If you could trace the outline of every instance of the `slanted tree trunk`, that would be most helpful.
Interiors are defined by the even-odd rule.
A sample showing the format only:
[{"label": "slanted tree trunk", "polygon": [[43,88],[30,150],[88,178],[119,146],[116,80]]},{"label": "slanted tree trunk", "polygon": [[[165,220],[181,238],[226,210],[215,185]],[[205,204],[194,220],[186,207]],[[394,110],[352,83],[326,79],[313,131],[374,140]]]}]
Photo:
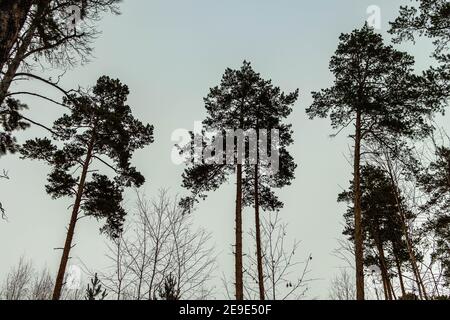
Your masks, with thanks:
[{"label": "slanted tree trunk", "polygon": [[14,56],[9,62],[6,69],[5,74],[3,74],[0,83],[0,106],[4,101],[12,82],[21,64],[30,44],[32,40],[35,27],[33,25],[23,39],[21,45],[17,49],[17,51]]},{"label": "slanted tree trunk", "polygon": [[73,238],[80,208],[85,185],[89,168],[90,163],[92,159],[95,138],[94,140],[94,135],[93,135],[89,144],[87,153],[79,183],[76,197],[72,212],[71,218],[62,255],[58,273],[56,278],[54,290],[53,295],[53,300],[59,300],[61,296],[62,289],[64,282],[65,273],[70,253],[72,246]]},{"label": "slanted tree trunk", "polygon": [[398,274],[400,285],[403,298],[404,297],[406,296],[406,291],[404,282],[402,269],[400,261],[398,257],[398,256],[395,255],[395,261]]},{"label": "slanted tree trunk", "polygon": [[242,197],[243,199],[242,190],[242,164],[237,164],[237,191],[236,200],[235,237],[236,237],[235,242],[236,247],[235,250],[235,280],[236,300],[240,301],[244,300],[243,285],[243,256],[242,229]]},{"label": "slanted tree trunk", "polygon": [[386,302],[388,300],[390,300],[388,294],[388,287],[385,276],[384,277],[384,273],[382,273],[383,290]]},{"label": "slanted tree trunk", "polygon": [[363,241],[362,225],[361,194],[361,181],[360,172],[361,150],[362,128],[362,118],[361,113],[358,109],[357,114],[355,136],[354,165],[354,206],[355,232],[355,255],[357,300],[365,300],[364,283],[364,264]]},{"label": "slanted tree trunk", "polygon": [[429,300],[428,299],[428,298],[418,267],[416,258],[414,253],[412,241],[411,240],[406,222],[406,218],[404,214],[402,209],[400,209],[402,218],[402,227],[403,233],[406,239],[407,246],[408,252],[410,259],[411,265],[413,269],[413,272],[415,276],[418,287],[419,295],[421,299]]},{"label": "slanted tree trunk", "polygon": [[403,209],[403,205],[397,188],[397,183],[393,171],[391,162],[389,156],[387,155],[388,172],[390,177],[393,189],[400,215],[403,234],[406,240],[407,248],[410,259],[410,261],[417,284],[419,293],[419,297],[422,299],[428,300],[428,296],[420,274],[420,272],[417,264],[417,260],[414,253],[413,246],[409,233],[407,222],[407,218],[405,213]]},{"label": "slanted tree trunk", "polygon": [[393,281],[389,281],[391,293],[392,293],[392,299],[394,300],[398,300],[397,297],[393,284]]},{"label": "slanted tree trunk", "polygon": [[384,253],[384,249],[379,236],[379,233],[377,232],[374,238],[375,240],[379,258],[383,281],[384,287],[384,291],[386,300],[393,300],[392,291],[391,281],[390,281],[385,257]]},{"label": "slanted tree trunk", "polygon": [[33,2],[33,0],[1,0],[0,3],[0,69],[2,71],[10,56],[12,49],[17,42],[21,31],[23,28],[26,21]]},{"label": "slanted tree trunk", "polygon": [[265,295],[264,278],[262,256],[261,233],[260,219],[259,196],[259,164],[255,164],[255,177],[254,181],[255,185],[254,190],[255,188],[255,219],[256,239],[257,259],[258,279],[260,300],[263,301],[265,300]]}]

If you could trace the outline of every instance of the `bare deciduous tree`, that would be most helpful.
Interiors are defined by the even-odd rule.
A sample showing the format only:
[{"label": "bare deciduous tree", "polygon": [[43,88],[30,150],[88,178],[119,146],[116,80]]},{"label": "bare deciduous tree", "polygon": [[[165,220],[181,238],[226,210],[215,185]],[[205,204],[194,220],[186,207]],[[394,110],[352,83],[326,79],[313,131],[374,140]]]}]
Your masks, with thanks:
[{"label": "bare deciduous tree", "polygon": [[8,274],[2,291],[2,295],[5,300],[24,300],[28,296],[29,292],[29,287],[32,277],[33,268],[31,262],[26,260],[24,257],[21,257],[19,262],[17,266],[12,269]]},{"label": "bare deciduous tree", "polygon": [[138,194],[137,206],[134,218],[128,223],[122,237],[109,246],[108,257],[112,263],[108,271],[102,274],[103,284],[108,291],[118,300],[151,300],[158,299],[160,291],[164,289],[165,281],[170,277],[176,285],[175,294],[181,299],[205,299],[209,297],[212,289],[209,285],[215,265],[215,259],[213,247],[209,245],[211,235],[202,229],[195,229],[192,223],[192,216],[184,215],[177,198],[171,198],[166,190],[161,190],[157,198],[151,202],[142,195]]},{"label": "bare deciduous tree", "polygon": [[332,300],[338,300],[345,301],[356,300],[356,286],[354,282],[354,276],[350,274],[350,272],[346,269],[341,269],[340,273],[333,278],[331,282],[329,297]]},{"label": "bare deciduous tree", "polygon": [[36,273],[33,281],[30,293],[30,300],[51,300],[52,296],[53,286],[54,288],[54,282],[50,273],[49,269],[43,269],[40,273]]},{"label": "bare deciduous tree", "polygon": [[[312,260],[312,255],[309,255],[306,261],[300,262],[297,258],[300,242],[295,240],[291,247],[287,243],[287,224],[283,223],[278,212],[275,212],[262,219],[262,246],[265,289],[265,295],[268,300],[298,300],[304,297],[309,288],[307,284],[313,280],[307,277],[310,272],[309,268]],[[246,295],[251,298],[256,298],[258,291],[258,275],[256,266],[257,262],[254,254],[248,255],[248,263],[245,272],[249,282],[246,287]],[[253,239],[256,235],[251,231],[250,235]]]},{"label": "bare deciduous tree", "polygon": [[[39,271],[35,267],[32,261],[28,260],[24,257],[21,257],[17,265],[13,267],[7,275],[0,290],[0,300],[12,300],[16,301],[23,300],[51,300],[54,286],[54,281],[49,270],[45,268]],[[83,290],[70,290],[64,286],[62,294],[62,300],[82,300]]]}]

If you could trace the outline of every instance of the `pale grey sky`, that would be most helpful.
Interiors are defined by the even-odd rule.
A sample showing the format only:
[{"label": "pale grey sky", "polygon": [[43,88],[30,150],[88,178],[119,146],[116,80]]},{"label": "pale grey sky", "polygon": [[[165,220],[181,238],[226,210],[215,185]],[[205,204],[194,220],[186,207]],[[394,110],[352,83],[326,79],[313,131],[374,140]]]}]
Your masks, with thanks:
[{"label": "pale grey sky", "polygon": [[[343,263],[331,254],[340,237],[343,208],[336,203],[337,195],[351,178],[351,169],[346,159],[350,143],[345,134],[330,140],[331,129],[327,120],[308,121],[304,110],[311,102],[310,92],[329,86],[332,80],[328,67],[329,60],[336,48],[339,34],[361,27],[367,17],[366,10],[369,5],[378,5],[381,9],[382,26],[381,33],[386,34],[388,22],[397,15],[399,5],[410,2],[399,0],[322,0],[315,1],[293,0],[229,0],[225,1],[201,0],[125,0],[121,6],[122,16],[107,16],[98,27],[104,32],[95,43],[95,56],[89,65],[67,72],[61,83],[66,88],[91,85],[103,74],[119,78],[130,87],[131,93],[129,102],[138,118],[155,125],[155,144],[136,154],[135,164],[144,174],[148,181],[144,188],[149,197],[154,196],[159,188],[169,188],[173,194],[184,194],[180,186],[183,167],[173,165],[170,160],[172,146],[171,133],[178,128],[193,129],[194,121],[201,121],[205,114],[202,98],[208,93],[209,88],[218,84],[226,67],[238,68],[244,59],[252,62],[254,69],[286,91],[300,90],[300,98],[289,121],[293,124],[295,143],[291,150],[299,166],[294,184],[280,193],[280,199],[286,203],[282,214],[283,220],[289,223],[289,238],[302,241],[298,258],[305,259],[310,252],[313,256],[311,277],[321,279],[311,283],[310,297],[327,298],[330,280]],[[0,221],[0,281],[22,255],[34,260],[38,266],[47,266],[55,273],[61,253],[52,249],[62,246],[69,217],[69,200],[53,201],[45,194],[44,186],[49,169],[41,163],[18,160],[17,155],[1,158],[0,168],[9,169],[11,181],[0,181],[0,198],[8,211],[9,222]],[[234,231],[234,190],[231,182],[200,204],[194,218],[197,224],[212,232],[219,256],[218,278],[223,272],[232,277],[233,259],[231,254]],[[92,220],[82,220],[77,228],[75,240],[77,245],[71,253],[93,269],[104,267],[106,238],[98,233],[99,224]],[[31,107],[29,114],[46,124],[58,117],[57,107],[32,99],[24,99]],[[415,46],[402,46],[416,57],[418,70],[427,68],[432,47],[424,41]],[[44,134],[40,129],[30,129],[21,139]],[[246,231],[253,226],[251,211],[247,211],[245,225]],[[27,86],[48,92],[48,88],[31,82]],[[127,198],[127,207],[132,209],[134,198],[130,192]],[[245,247],[250,248],[253,244],[246,242]]]}]

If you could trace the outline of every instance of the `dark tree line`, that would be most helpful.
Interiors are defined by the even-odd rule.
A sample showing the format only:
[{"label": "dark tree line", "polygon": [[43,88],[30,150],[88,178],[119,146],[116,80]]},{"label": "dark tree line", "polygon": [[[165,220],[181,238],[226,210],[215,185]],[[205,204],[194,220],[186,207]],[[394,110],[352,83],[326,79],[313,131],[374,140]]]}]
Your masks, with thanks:
[{"label": "dark tree line", "polygon": [[433,255],[433,259],[438,260],[442,265],[444,269],[444,273],[447,284],[450,284],[450,215],[449,211],[450,205],[450,148],[442,146],[436,148],[436,160],[429,165],[421,176],[419,182],[427,195],[429,195],[429,201],[424,205],[424,209],[433,213],[432,217],[426,226],[426,231],[431,232],[435,236],[437,248]]},{"label": "dark tree line", "polygon": [[[362,193],[361,202],[364,249],[364,265],[368,268],[375,265],[380,267],[384,292],[386,300],[393,300],[396,294],[391,279],[395,274],[400,284],[402,296],[406,296],[407,292],[405,288],[405,284],[403,274],[403,265],[409,262],[407,247],[406,243],[403,237],[402,226],[402,219],[399,213],[399,205],[395,196],[392,190],[397,187],[393,185],[388,175],[381,168],[371,165],[366,165],[361,168],[361,187]],[[354,197],[353,192],[354,192],[353,181],[349,190],[339,195],[339,201],[344,201],[349,203],[349,208],[345,216],[346,226],[344,233],[349,239],[354,240],[353,201]],[[411,219],[412,212],[408,212],[407,219]]]}]

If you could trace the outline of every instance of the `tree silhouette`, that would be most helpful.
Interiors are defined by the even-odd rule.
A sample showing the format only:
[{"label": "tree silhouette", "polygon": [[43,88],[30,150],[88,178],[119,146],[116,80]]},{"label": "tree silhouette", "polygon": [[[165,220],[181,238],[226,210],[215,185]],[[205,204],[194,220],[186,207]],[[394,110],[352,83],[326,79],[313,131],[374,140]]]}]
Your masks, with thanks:
[{"label": "tree silhouette", "polygon": [[426,36],[433,39],[436,47],[435,57],[446,59],[450,58],[440,55],[444,50],[448,50],[448,45],[450,41],[450,3],[445,0],[418,0],[419,6],[402,6],[400,9],[400,15],[395,21],[390,23],[391,27],[390,33],[396,35],[395,42],[410,41],[415,41],[415,35]]},{"label": "tree silhouette", "polygon": [[361,205],[360,169],[362,158],[362,142],[374,140],[383,145],[388,135],[422,136],[430,132],[433,128],[427,125],[426,117],[432,114],[433,110],[426,99],[423,87],[425,80],[418,76],[413,75],[414,59],[405,53],[399,52],[391,46],[384,45],[381,35],[377,34],[366,24],[362,29],[354,31],[350,34],[341,34],[338,48],[330,63],[330,69],[335,77],[334,86],[319,92],[313,92],[313,103],[307,112],[311,119],[317,117],[324,118],[329,116],[334,129],[341,131],[353,124],[355,128],[354,134],[350,136],[354,141],[354,200],[355,248],[357,297],[360,301],[364,299],[363,233]]},{"label": "tree silhouette", "polygon": [[[293,158],[287,149],[293,142],[291,125],[282,124],[282,121],[290,115],[292,111],[292,106],[296,101],[298,97],[298,90],[286,96],[279,88],[272,85],[271,81],[267,81],[261,80],[259,86],[258,91],[258,99],[254,105],[249,116],[249,123],[256,131],[256,137],[258,142],[255,165],[245,165],[244,192],[243,200],[245,206],[253,206],[255,211],[255,233],[259,291],[259,296],[260,300],[265,300],[263,254],[262,250],[260,209],[267,211],[279,211],[284,205],[275,194],[273,189],[279,189],[291,184],[295,176],[296,165]],[[266,149],[265,142],[272,146],[272,140],[268,138],[266,142],[260,136],[260,131],[263,130],[270,132],[275,129],[279,131],[279,140],[277,141],[278,151],[277,149],[279,166],[275,171],[266,159],[261,159],[260,154]]]},{"label": "tree silhouette", "polygon": [[111,263],[108,273],[101,274],[103,284],[117,300],[157,300],[160,289],[169,276],[176,282],[175,290],[179,299],[192,300],[200,300],[205,299],[210,295],[211,287],[209,282],[213,277],[213,272],[216,268],[214,248],[210,245],[211,235],[204,230],[194,228],[193,221],[193,216],[184,214],[179,205],[179,199],[171,197],[167,190],[160,190],[157,196],[151,200],[146,198],[144,194],[137,193],[136,209],[132,216],[128,216],[124,227],[124,231],[120,238],[114,240],[109,249],[107,255]]},{"label": "tree silhouette", "polygon": [[178,289],[177,282],[174,277],[170,274],[164,281],[163,287],[159,289],[159,295],[162,300],[175,301],[179,300],[179,294]]},{"label": "tree silhouette", "polygon": [[[20,115],[20,111],[25,109],[28,107],[15,99],[7,99],[3,105],[0,105],[0,158],[5,155],[9,153],[16,153],[19,147],[13,132],[17,131],[24,130],[29,127],[29,124],[23,120],[22,116]],[[5,218],[5,209],[0,201],[0,214],[2,218]],[[0,179],[7,179],[9,178],[5,170],[3,170],[3,174],[0,174]]]},{"label": "tree silhouette", "polygon": [[[256,134],[253,138],[257,141],[256,152],[252,153],[250,143],[251,136],[247,136],[241,142],[236,136],[233,142],[235,152],[232,156],[235,164],[227,162],[228,157],[224,143],[220,144],[224,152],[212,152],[211,158],[194,161],[192,166],[186,169],[183,175],[183,186],[191,191],[191,195],[180,202],[187,211],[191,211],[198,199],[206,199],[206,192],[217,190],[235,171],[237,180],[236,187],[236,235],[235,260],[236,300],[243,300],[242,228],[242,207],[253,205],[255,210],[255,222],[258,269],[258,278],[260,289],[260,298],[264,300],[264,280],[262,260],[260,221],[260,208],[267,210],[277,210],[281,208],[282,204],[270,188],[287,186],[293,178],[296,166],[286,148],[292,143],[292,135],[291,126],[282,124],[282,120],[292,112],[291,106],[298,99],[298,91],[285,95],[278,87],[274,87],[270,81],[263,80],[259,74],[254,71],[249,63],[244,61],[243,67],[239,70],[226,69],[220,85],[211,89],[209,94],[205,99],[205,105],[208,115],[203,124],[209,129],[224,135],[231,131],[235,133],[239,130],[248,133],[252,130]],[[270,157],[273,151],[279,153],[280,168],[275,172],[272,167],[272,163],[261,157],[261,150],[268,147],[262,145],[259,133],[261,128],[270,132],[273,128],[279,130],[279,139],[276,151],[270,150]],[[214,137],[210,143],[204,142],[202,152],[223,137]],[[249,146],[241,155],[239,148],[241,143]],[[272,145],[277,143],[267,136],[265,143]],[[198,134],[192,133],[193,140],[197,138]],[[251,157],[256,157],[255,161],[249,161]]]},{"label": "tree silhouette", "polygon": [[6,103],[0,106],[0,123],[1,127],[0,136],[0,157],[5,155],[8,153],[15,153],[18,149],[18,145],[13,133],[15,131],[23,130],[29,127],[29,123],[23,120],[22,115],[21,117],[20,112],[28,107],[15,99],[7,99]]},{"label": "tree silhouette", "polygon": [[392,28],[388,31],[395,36],[394,43],[400,43],[406,41],[416,42],[416,36],[424,36],[432,39],[435,46],[435,49],[432,56],[439,62],[439,66],[430,68],[427,72],[427,76],[433,85],[428,94],[430,98],[441,99],[447,102],[450,95],[450,56],[449,52],[450,34],[450,3],[446,0],[418,0],[419,6],[402,6],[400,10],[400,14],[394,22],[390,22]]},{"label": "tree silhouette", "polygon": [[429,207],[435,205],[444,210],[448,210],[450,207],[450,149],[445,147],[437,147],[436,152],[436,160],[430,164],[425,173],[420,176],[420,182],[425,192],[430,195],[430,202],[426,205]]},{"label": "tree silhouette", "polygon": [[[367,267],[376,265],[381,269],[384,291],[386,300],[393,300],[395,297],[395,292],[391,280],[391,274],[390,269],[396,267],[401,285],[403,295],[405,295],[405,291],[402,274],[401,266],[408,258],[406,243],[402,238],[402,222],[396,197],[391,190],[397,186],[393,186],[388,174],[381,169],[372,165],[366,165],[361,168],[361,187],[362,193],[361,202],[363,234],[365,245],[365,255],[364,260]],[[349,190],[340,194],[338,198],[340,202],[346,202],[350,204],[345,215],[346,226],[343,234],[348,236],[350,240],[354,241],[354,234],[353,182],[352,182]],[[413,216],[410,211],[409,217]],[[390,254],[386,255],[388,249]]]},{"label": "tree silhouette", "polygon": [[[34,93],[24,92],[8,93],[11,83],[17,79],[22,79],[26,77],[39,80],[59,88],[56,82],[46,80],[27,72],[18,72],[21,66],[26,64],[28,71],[34,64],[39,63],[41,67],[45,62],[55,67],[65,67],[75,65],[77,61],[86,62],[92,50],[92,41],[98,33],[95,28],[95,22],[99,20],[103,12],[110,11],[117,13],[117,5],[120,0],[42,0],[38,1],[23,0],[19,1],[2,1],[0,5],[0,70],[2,75],[0,83],[0,106],[6,97],[14,95],[32,95],[45,98],[45,96]],[[78,32],[71,32],[68,27],[70,19],[74,19],[73,8],[78,8],[83,21],[76,21]]]},{"label": "tree silhouette", "polygon": [[450,216],[449,212],[450,206],[450,149],[445,147],[437,147],[436,152],[436,160],[430,164],[425,173],[420,176],[420,183],[425,193],[429,196],[429,200],[424,207],[428,211],[434,213],[433,217],[427,226],[427,230],[432,232],[435,236],[436,240],[436,251],[433,258],[438,259],[444,268],[447,283],[450,284]]},{"label": "tree silhouette", "polygon": [[2,70],[4,65],[7,61],[14,45],[20,36],[20,32],[26,23],[27,17],[33,3],[33,0],[25,0],[21,1],[1,1],[0,6],[0,70]]},{"label": "tree silhouette", "polygon": [[88,286],[86,290],[85,300],[105,300],[108,294],[107,295],[106,288],[102,290],[102,286],[97,274],[97,272],[92,280],[91,278],[91,285],[88,284]]},{"label": "tree silhouette", "polygon": [[[24,158],[42,160],[54,168],[49,176],[46,190],[53,198],[70,197],[74,200],[73,208],[55,287],[53,298],[59,300],[76,224],[81,210],[85,215],[100,219],[107,219],[102,231],[111,237],[117,237],[121,232],[126,213],[121,206],[123,187],[141,186],[146,179],[129,163],[135,150],[140,149],[153,142],[153,127],[142,123],[132,116],[131,109],[126,103],[129,92],[128,87],[119,81],[103,76],[98,80],[90,95],[75,93],[64,101],[70,111],[55,122],[51,130],[54,143],[48,138],[27,141],[21,151]],[[98,168],[93,166],[95,162],[106,167],[115,175],[113,179],[98,173]]]},{"label": "tree silhouette", "polygon": [[[430,82],[429,96],[448,104],[448,99],[450,95],[450,57],[449,53],[450,33],[450,3],[445,0],[420,0],[418,6],[405,6],[401,7],[399,16],[391,25],[390,33],[396,36],[393,40],[398,43],[406,41],[416,41],[416,37],[424,36],[433,40],[435,48],[432,56],[440,63],[437,67],[433,66],[427,72],[427,76]],[[430,211],[436,206],[437,213],[426,229],[435,234],[436,238],[437,251],[434,257],[442,262],[445,270],[450,270],[450,265],[448,251],[450,247],[450,238],[447,231],[449,226],[448,217],[444,212],[448,209],[441,210],[448,198],[446,194],[446,157],[448,157],[448,148],[437,148],[437,154],[438,160],[430,165],[429,172],[419,178],[425,192],[430,196],[430,200],[424,208]]]},{"label": "tree silhouette", "polygon": [[[412,228],[414,220],[418,219],[420,212],[416,212],[412,215],[413,208],[417,206],[415,196],[408,191],[407,185],[413,186],[417,186],[417,177],[421,171],[421,166],[414,148],[416,141],[405,135],[385,135],[382,143],[379,141],[371,141],[366,145],[364,153],[371,155],[367,158],[368,163],[372,164],[382,169],[390,181],[391,190],[392,196],[396,199],[401,229],[399,230],[405,240],[408,258],[410,263],[417,286],[420,299],[428,299],[427,289],[424,282],[419,266],[422,261],[420,247],[422,236],[414,237],[414,229]],[[401,258],[405,252],[401,248],[400,243],[393,242],[392,253],[396,259],[395,263],[397,267],[400,280],[402,279],[402,272],[401,268],[402,264]],[[403,297],[407,294],[404,287],[404,283],[400,281]],[[407,194],[409,197],[403,197],[402,193]]]},{"label": "tree silhouette", "polygon": [[[46,101],[61,105],[46,94],[32,90],[22,91],[10,91],[11,85],[16,82],[32,79],[43,83],[69,97],[71,92],[62,88],[59,84],[59,80],[46,79],[33,73],[35,67],[42,68],[47,66],[65,70],[79,62],[83,63],[87,62],[92,51],[92,43],[98,32],[94,26],[106,10],[118,13],[117,3],[121,0],[42,0],[38,1],[28,0],[13,1],[6,0],[0,2],[0,147],[0,156],[4,155],[6,150],[11,152],[17,148],[14,131],[27,129],[29,123],[40,126],[40,124],[25,118],[20,112],[27,107],[18,100],[17,96],[30,96],[40,98]],[[78,32],[70,32],[68,25],[69,20],[73,18],[74,10],[77,6],[80,11],[80,18],[84,21],[77,21]]]}]

